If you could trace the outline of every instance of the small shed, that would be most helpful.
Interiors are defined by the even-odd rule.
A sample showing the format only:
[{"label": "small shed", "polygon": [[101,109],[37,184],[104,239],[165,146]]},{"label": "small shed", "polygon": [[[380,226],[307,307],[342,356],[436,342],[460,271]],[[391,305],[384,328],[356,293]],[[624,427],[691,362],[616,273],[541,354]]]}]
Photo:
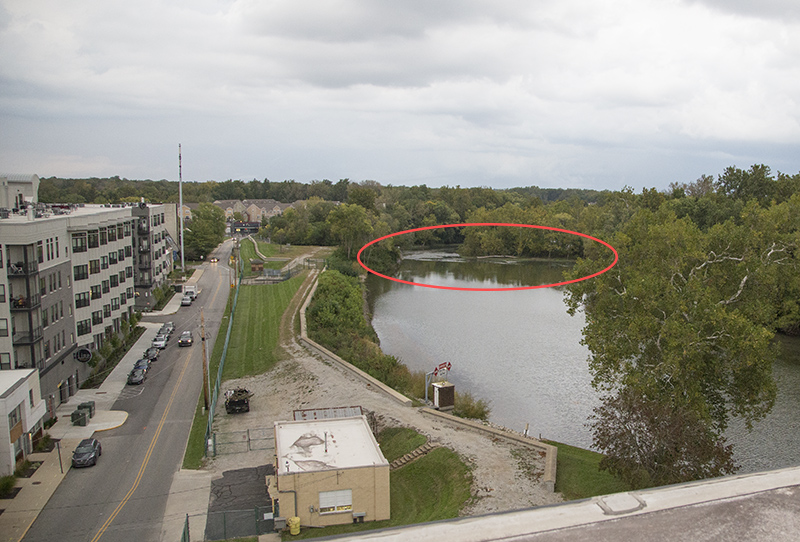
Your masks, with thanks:
[{"label": "small shed", "polygon": [[280,517],[299,517],[302,526],[323,526],[390,519],[389,463],[383,455],[365,417],[361,416],[312,420],[275,422],[276,472]]},{"label": "small shed", "polygon": [[263,272],[264,265],[264,261],[261,261],[263,260],[256,258],[252,258],[254,259],[250,259],[250,263],[251,269],[253,272],[257,272],[259,273]]}]

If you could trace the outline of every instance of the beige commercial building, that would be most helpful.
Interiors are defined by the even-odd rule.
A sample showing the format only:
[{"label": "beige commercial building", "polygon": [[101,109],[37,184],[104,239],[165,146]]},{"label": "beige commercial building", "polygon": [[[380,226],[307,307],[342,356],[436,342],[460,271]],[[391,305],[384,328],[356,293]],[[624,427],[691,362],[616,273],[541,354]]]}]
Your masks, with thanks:
[{"label": "beige commercial building", "polygon": [[277,493],[271,496],[279,499],[279,512],[282,517],[299,517],[301,525],[314,527],[358,522],[390,519],[390,505],[389,464],[383,455],[364,416],[355,417],[306,421],[289,421],[275,422]]}]

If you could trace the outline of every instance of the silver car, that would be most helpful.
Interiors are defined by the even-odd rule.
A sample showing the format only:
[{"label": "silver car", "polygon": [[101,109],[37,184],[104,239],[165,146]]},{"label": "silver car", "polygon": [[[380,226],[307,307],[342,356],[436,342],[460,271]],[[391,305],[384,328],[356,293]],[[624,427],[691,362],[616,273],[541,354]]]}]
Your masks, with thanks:
[{"label": "silver car", "polygon": [[168,336],[164,335],[157,335],[152,342],[152,347],[162,349],[166,348],[168,340]]}]

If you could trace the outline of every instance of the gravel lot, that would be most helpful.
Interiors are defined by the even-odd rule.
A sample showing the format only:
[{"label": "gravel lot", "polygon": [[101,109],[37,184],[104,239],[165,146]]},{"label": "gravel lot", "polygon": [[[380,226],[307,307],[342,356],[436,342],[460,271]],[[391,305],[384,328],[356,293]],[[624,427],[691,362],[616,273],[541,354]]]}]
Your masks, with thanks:
[{"label": "gravel lot", "polygon": [[[222,401],[217,405],[215,427],[217,433],[270,429],[275,421],[292,419],[292,411],[296,409],[333,407],[358,405],[374,413],[380,428],[399,426],[412,427],[432,441],[456,451],[473,470],[473,501],[462,511],[462,515],[474,515],[519,509],[562,501],[560,494],[548,492],[539,481],[544,469],[544,462],[535,451],[494,437],[458,427],[447,422],[423,415],[417,408],[402,406],[369,387],[366,383],[313,355],[298,344],[291,332],[291,316],[299,303],[293,302],[282,325],[285,359],[270,372],[262,375],[225,382],[222,389],[241,386],[253,391],[250,413],[227,415]],[[274,446],[264,450],[218,455],[204,467],[218,477],[225,471],[273,463]]]}]

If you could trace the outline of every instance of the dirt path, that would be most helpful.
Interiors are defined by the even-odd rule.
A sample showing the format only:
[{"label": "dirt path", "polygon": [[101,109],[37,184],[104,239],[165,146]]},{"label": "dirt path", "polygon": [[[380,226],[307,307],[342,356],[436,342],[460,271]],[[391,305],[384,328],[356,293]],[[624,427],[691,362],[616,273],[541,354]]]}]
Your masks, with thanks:
[{"label": "dirt path", "polygon": [[[525,447],[513,445],[503,440],[460,428],[445,421],[427,417],[415,408],[402,406],[370,388],[367,384],[311,354],[296,341],[295,318],[304,294],[313,282],[313,272],[306,279],[283,317],[280,336],[283,361],[267,374],[230,381],[223,384],[223,389],[240,385],[254,392],[249,413],[232,416],[225,415],[224,405],[218,405],[215,427],[219,433],[269,428],[274,421],[291,419],[294,409],[358,405],[374,413],[380,427],[403,426],[412,427],[434,442],[455,450],[472,469],[474,498],[462,513],[472,515],[511,510],[552,503],[561,501],[561,495],[547,492],[539,481],[544,469],[544,462],[536,453]],[[264,451],[219,455],[206,467],[220,475],[225,470],[272,463],[274,449]]]}]

